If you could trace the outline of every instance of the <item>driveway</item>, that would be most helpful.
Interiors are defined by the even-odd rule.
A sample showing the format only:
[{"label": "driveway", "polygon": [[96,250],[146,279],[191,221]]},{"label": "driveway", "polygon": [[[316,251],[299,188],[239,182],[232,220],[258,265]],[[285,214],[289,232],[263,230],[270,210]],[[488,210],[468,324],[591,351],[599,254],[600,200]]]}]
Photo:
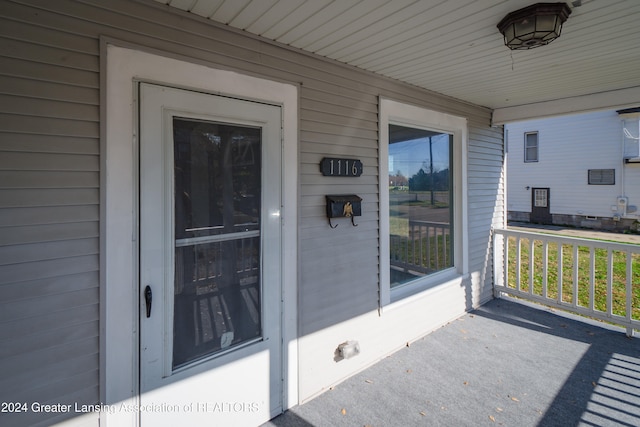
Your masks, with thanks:
[{"label": "driveway", "polygon": [[550,225],[545,225],[516,222],[509,222],[508,229],[563,235],[571,237],[603,240],[640,245],[640,234],[627,234],[576,228]]}]

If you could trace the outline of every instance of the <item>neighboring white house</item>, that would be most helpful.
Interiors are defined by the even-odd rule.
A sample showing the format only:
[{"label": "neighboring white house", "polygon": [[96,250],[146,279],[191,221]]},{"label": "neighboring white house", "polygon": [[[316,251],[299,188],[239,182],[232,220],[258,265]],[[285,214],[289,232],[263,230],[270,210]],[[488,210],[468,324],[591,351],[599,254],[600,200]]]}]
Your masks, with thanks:
[{"label": "neighboring white house", "polygon": [[507,204],[509,220],[616,230],[626,230],[635,228],[639,217],[640,195],[640,163],[638,143],[640,109],[635,108],[627,110],[604,111],[511,123],[505,126],[505,140],[507,144]]}]

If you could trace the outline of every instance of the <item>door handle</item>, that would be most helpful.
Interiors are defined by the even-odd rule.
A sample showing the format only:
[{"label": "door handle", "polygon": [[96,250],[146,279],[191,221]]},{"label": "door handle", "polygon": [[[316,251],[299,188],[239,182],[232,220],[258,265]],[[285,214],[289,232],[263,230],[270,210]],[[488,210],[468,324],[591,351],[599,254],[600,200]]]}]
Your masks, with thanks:
[{"label": "door handle", "polygon": [[144,292],[144,296],[146,305],[146,317],[149,318],[151,314],[152,298],[152,293],[151,286],[147,285]]}]

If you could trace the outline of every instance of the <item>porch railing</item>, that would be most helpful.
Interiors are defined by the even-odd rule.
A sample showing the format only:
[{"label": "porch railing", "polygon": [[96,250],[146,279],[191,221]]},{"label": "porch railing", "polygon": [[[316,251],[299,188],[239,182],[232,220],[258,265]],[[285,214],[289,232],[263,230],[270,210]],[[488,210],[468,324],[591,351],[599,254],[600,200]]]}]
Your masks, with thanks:
[{"label": "porch railing", "polygon": [[404,271],[425,274],[445,268],[451,265],[450,244],[450,224],[418,220],[409,220],[408,225],[407,235],[403,236],[395,235],[390,235],[390,261],[393,268]]},{"label": "porch railing", "polygon": [[615,324],[625,328],[630,337],[635,329],[640,329],[640,245],[627,244],[495,228],[493,235],[494,261],[494,291],[497,295],[506,294]]}]

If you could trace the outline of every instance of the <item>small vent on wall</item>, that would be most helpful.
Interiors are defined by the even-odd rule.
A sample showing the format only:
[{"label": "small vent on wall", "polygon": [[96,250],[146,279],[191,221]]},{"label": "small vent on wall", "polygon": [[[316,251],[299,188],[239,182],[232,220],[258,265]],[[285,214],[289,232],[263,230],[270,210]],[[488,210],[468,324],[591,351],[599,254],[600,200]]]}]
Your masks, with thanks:
[{"label": "small vent on wall", "polygon": [[588,169],[588,185],[615,185],[615,169]]}]

